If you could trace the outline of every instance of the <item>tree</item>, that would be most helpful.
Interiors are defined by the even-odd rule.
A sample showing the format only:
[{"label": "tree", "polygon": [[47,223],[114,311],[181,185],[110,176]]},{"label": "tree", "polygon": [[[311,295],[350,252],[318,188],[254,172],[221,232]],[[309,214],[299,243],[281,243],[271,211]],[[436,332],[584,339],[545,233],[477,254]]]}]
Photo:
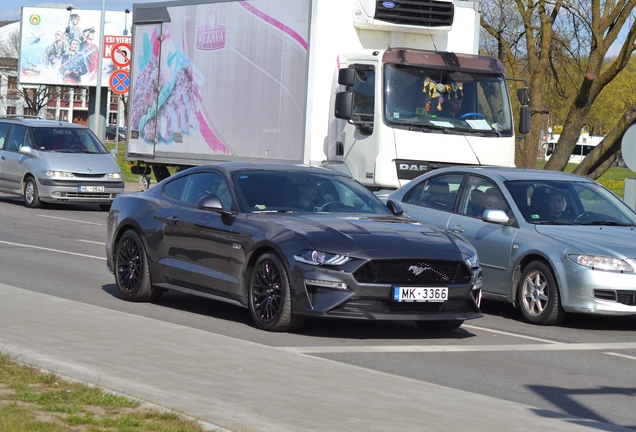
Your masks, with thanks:
[{"label": "tree", "polygon": [[[628,22],[636,6],[636,0],[603,1],[599,0],[535,0],[498,0],[489,5],[489,13],[482,13],[482,26],[488,36],[496,41],[500,58],[515,73],[520,73],[528,77],[531,96],[532,127],[517,155],[516,162],[519,167],[534,167],[536,160],[536,152],[540,137],[540,108],[545,98],[546,82],[551,82],[555,93],[570,99],[559,141],[546,169],[563,170],[584,126],[588,123],[592,107],[602,90],[612,82],[627,65],[631,54],[636,48],[636,23]],[[595,177],[613,156],[603,154],[616,150],[616,140],[634,120],[631,105],[606,137],[607,142],[598,146],[577,169],[578,173]],[[606,61],[608,51],[611,45],[617,42],[622,28],[628,30],[617,58]],[[565,83],[577,83],[573,95],[567,95]],[[521,15],[519,20],[505,18],[515,13]]]},{"label": "tree", "polygon": [[47,106],[48,100],[56,100],[60,94],[59,88],[55,86],[40,85],[32,87],[19,87],[16,94],[23,99],[27,107],[31,109],[34,115],[38,115],[41,109]]}]

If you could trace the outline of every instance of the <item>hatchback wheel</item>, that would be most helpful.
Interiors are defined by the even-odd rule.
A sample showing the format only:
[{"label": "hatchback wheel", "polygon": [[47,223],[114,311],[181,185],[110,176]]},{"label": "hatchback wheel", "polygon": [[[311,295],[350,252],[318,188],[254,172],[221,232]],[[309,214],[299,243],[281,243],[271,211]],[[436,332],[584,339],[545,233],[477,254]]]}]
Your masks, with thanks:
[{"label": "hatchback wheel", "polygon": [[41,206],[37,185],[35,179],[32,177],[28,177],[25,183],[24,190],[24,199],[26,207],[33,208],[37,208]]},{"label": "hatchback wheel", "polygon": [[517,291],[517,300],[520,306],[523,316],[529,321],[536,324],[545,325],[556,325],[564,318],[565,313],[561,305],[557,285],[550,269],[546,264],[536,261],[529,264],[524,271],[520,280]]},{"label": "hatchback wheel", "polygon": [[270,331],[289,331],[299,328],[304,321],[304,317],[292,315],[291,293],[289,280],[284,267],[279,258],[274,253],[266,253],[258,258],[253,269],[249,283],[249,309],[256,324],[259,328]]},{"label": "hatchback wheel", "polygon": [[158,299],[164,290],[152,287],[147,255],[141,239],[137,233],[132,230],[128,230],[123,235],[117,244],[115,256],[115,274],[117,287],[122,298],[129,301],[150,301]]}]

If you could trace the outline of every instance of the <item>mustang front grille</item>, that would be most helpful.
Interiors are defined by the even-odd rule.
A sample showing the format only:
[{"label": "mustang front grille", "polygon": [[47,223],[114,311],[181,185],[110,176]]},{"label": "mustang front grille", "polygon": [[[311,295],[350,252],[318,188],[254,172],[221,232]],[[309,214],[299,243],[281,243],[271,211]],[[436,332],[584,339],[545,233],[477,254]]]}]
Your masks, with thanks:
[{"label": "mustang front grille", "polygon": [[463,262],[439,260],[371,260],[364,264],[353,273],[354,278],[361,283],[400,284],[420,285],[424,286],[437,284],[468,283],[472,276],[470,270]]}]

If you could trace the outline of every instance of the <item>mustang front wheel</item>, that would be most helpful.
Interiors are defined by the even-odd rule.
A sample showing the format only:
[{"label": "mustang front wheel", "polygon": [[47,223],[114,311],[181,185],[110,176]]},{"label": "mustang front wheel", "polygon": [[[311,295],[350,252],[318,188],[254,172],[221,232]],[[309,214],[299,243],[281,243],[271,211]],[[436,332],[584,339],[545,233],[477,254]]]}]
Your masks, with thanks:
[{"label": "mustang front wheel", "polygon": [[292,315],[292,308],[290,284],[284,266],[278,257],[272,253],[266,253],[258,258],[253,269],[249,283],[249,308],[252,316],[257,326],[263,330],[284,332],[296,329],[305,321],[303,317]]},{"label": "mustang front wheel", "polygon": [[126,300],[139,302],[157,300],[161,295],[163,290],[152,287],[146,252],[141,239],[137,233],[132,230],[128,230],[123,235],[117,244],[115,259],[115,274],[116,282],[120,295]]}]

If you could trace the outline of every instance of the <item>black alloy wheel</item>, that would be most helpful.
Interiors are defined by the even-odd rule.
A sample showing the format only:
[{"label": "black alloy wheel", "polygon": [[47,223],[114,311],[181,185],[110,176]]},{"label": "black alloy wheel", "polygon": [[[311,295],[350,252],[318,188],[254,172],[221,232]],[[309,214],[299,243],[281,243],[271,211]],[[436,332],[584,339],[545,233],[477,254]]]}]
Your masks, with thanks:
[{"label": "black alloy wheel", "polygon": [[304,317],[292,315],[291,293],[289,280],[283,264],[274,253],[264,253],[255,263],[249,283],[249,308],[252,316],[257,326],[263,330],[282,332],[289,331],[299,328],[304,321]]},{"label": "black alloy wheel", "polygon": [[161,295],[163,290],[152,287],[150,274],[148,264],[148,260],[144,246],[140,237],[134,230],[128,230],[123,235],[117,244],[115,256],[115,274],[116,282],[120,295],[126,300],[139,302],[157,300]]}]

